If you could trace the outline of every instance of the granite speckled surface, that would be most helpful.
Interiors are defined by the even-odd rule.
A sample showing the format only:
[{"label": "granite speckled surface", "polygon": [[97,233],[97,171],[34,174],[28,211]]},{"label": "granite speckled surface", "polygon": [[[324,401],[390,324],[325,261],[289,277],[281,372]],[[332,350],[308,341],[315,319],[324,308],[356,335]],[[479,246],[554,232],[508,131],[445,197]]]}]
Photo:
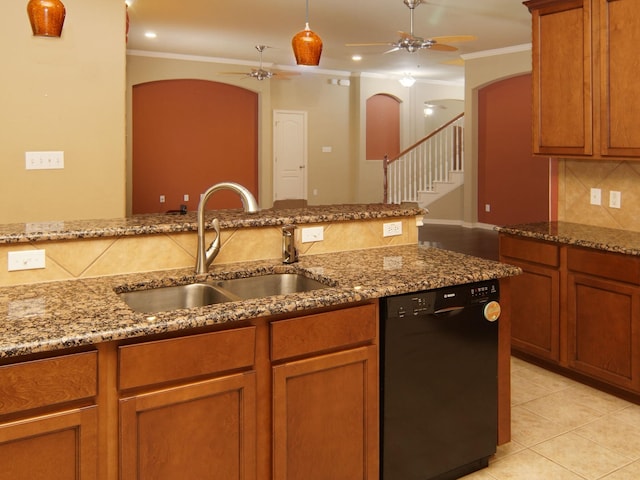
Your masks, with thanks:
[{"label": "granite speckled surface", "polygon": [[500,227],[496,230],[502,233],[559,243],[596,249],[606,251],[637,256],[640,255],[640,232],[592,226],[567,222],[543,222],[529,224]]},{"label": "granite speckled surface", "polygon": [[[516,275],[522,273],[517,267],[435,248],[416,245],[408,245],[307,256],[294,265],[283,265],[279,260],[250,262],[213,266],[207,275],[196,276],[191,269],[186,269],[7,287],[0,288],[0,359],[40,352],[44,352],[114,340],[137,337],[290,312],[296,312],[394,295]],[[205,307],[147,314],[134,312],[119,298],[116,292],[181,284],[201,280],[287,272],[300,272],[327,283],[327,288],[309,292],[213,305]]]},{"label": "granite speckled surface", "polygon": [[[42,222],[22,224],[0,224],[0,243],[12,243],[51,240],[63,240],[165,233],[197,231],[196,212],[189,212],[185,215],[175,214],[160,214],[138,215],[126,218],[54,222]],[[305,208],[285,209],[266,209],[253,214],[246,214],[242,209],[209,211],[206,215],[207,225],[215,218],[219,219],[221,228],[257,227],[292,224],[301,224],[399,217],[404,216],[423,215],[427,212],[413,203],[397,204],[361,204],[310,206]]]}]

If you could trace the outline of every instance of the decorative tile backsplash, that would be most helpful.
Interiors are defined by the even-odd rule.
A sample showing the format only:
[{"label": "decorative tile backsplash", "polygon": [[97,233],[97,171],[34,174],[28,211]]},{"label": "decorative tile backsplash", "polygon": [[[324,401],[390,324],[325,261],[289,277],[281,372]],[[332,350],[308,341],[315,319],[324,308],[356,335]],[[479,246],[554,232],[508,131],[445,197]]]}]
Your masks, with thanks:
[{"label": "decorative tile backsplash", "polygon": [[[622,229],[636,231],[640,231],[640,162],[607,160],[579,160],[567,159],[559,161],[558,220],[597,226]],[[602,205],[598,206],[590,204],[590,188],[601,188]],[[621,208],[609,208],[609,196],[611,191],[621,192]]]},{"label": "decorative tile backsplash", "polygon": [[[118,274],[189,267],[195,265],[197,237],[195,232],[170,233],[70,240],[6,244],[0,244],[0,286],[95,277]],[[308,255],[395,245],[416,244],[418,240],[418,230],[415,216],[299,225],[296,235],[300,255]],[[222,248],[214,263],[219,264],[280,258],[282,246],[282,226],[224,229],[221,233]],[[7,272],[7,252],[33,249],[42,248],[46,250],[46,269]],[[324,226],[324,241],[300,243],[300,227]],[[383,238],[383,224],[390,221],[402,221],[402,235]]]}]

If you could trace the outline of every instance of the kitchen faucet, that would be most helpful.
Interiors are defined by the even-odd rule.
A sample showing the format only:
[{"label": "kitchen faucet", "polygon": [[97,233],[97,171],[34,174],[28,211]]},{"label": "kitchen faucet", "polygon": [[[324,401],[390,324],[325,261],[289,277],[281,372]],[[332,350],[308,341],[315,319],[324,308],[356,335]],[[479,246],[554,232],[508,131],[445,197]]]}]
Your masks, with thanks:
[{"label": "kitchen faucet", "polygon": [[217,218],[212,221],[212,225],[216,235],[215,239],[211,243],[207,249],[205,246],[205,207],[208,200],[214,192],[225,189],[234,191],[240,195],[245,213],[256,213],[259,209],[257,202],[253,195],[244,186],[231,182],[221,182],[210,187],[203,193],[199,203],[197,213],[197,251],[195,273],[200,274],[207,273],[209,267],[219,251],[221,246],[219,221]]}]

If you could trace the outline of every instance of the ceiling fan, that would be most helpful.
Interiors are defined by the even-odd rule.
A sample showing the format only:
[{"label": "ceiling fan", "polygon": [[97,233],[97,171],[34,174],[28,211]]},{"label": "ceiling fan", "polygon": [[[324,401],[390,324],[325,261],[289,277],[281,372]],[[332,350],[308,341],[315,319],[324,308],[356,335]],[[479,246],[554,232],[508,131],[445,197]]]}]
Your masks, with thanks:
[{"label": "ceiling fan", "polygon": [[265,49],[270,47],[263,45],[256,45],[255,47],[259,54],[260,63],[259,64],[259,68],[255,68],[248,72],[220,72],[224,75],[241,75],[261,81],[267,79],[275,78],[278,79],[285,79],[290,76],[301,75],[297,72],[293,72],[269,70],[263,68],[263,53]]},{"label": "ceiling fan", "polygon": [[414,35],[414,11],[417,6],[426,2],[423,0],[403,0],[403,2],[410,10],[410,33],[399,31],[400,39],[394,42],[357,43],[345,44],[350,47],[357,46],[374,46],[385,45],[393,47],[384,53],[388,53],[403,50],[412,53],[422,49],[428,49],[440,51],[455,51],[459,49],[446,43],[453,43],[477,40],[477,37],[470,35],[446,36],[433,37],[425,38]]}]

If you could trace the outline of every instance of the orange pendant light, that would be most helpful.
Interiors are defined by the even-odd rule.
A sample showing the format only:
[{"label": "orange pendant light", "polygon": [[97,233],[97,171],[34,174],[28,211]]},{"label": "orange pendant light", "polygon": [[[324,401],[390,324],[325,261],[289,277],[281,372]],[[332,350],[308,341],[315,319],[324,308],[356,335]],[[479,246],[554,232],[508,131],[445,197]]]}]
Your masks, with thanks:
[{"label": "orange pendant light", "polygon": [[308,18],[309,16],[309,11],[308,0],[306,0],[306,18],[305,29],[297,33],[292,40],[292,45],[297,64],[300,65],[315,66],[319,65],[320,58],[323,46],[321,38],[317,34],[310,30]]},{"label": "orange pendant light", "polygon": [[34,36],[61,37],[61,35],[66,13],[65,5],[59,0],[30,0],[27,6],[27,11],[30,21]]}]

